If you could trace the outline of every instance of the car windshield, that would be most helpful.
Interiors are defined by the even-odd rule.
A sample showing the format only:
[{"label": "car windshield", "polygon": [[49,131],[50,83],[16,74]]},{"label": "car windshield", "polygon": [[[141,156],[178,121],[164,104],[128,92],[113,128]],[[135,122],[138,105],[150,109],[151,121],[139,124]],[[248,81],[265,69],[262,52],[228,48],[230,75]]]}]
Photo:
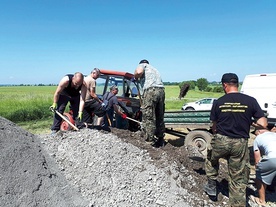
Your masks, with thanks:
[{"label": "car windshield", "polygon": [[211,104],[212,99],[203,99],[199,102],[202,104]]}]

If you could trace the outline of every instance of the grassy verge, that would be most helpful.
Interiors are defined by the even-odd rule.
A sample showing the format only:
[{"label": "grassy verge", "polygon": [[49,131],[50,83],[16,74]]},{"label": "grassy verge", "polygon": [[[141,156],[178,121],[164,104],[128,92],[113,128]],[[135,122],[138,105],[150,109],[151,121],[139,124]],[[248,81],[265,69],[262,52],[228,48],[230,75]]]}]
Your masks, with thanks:
[{"label": "grassy verge", "polygon": [[0,115],[16,123],[22,121],[39,120],[48,118],[52,116],[50,110],[49,112],[49,107],[52,103],[53,95],[55,87],[50,86],[15,86],[11,87],[1,87],[0,94]]},{"label": "grassy verge", "polygon": [[17,125],[18,125],[24,129],[34,134],[46,134],[50,133],[50,126],[51,126],[53,121],[51,117],[50,119],[45,119],[32,121],[18,122]]},{"label": "grassy verge", "polygon": [[[56,86],[10,86],[8,87],[0,87],[0,116],[4,117],[8,119],[34,134],[40,134],[49,133],[51,124],[53,120],[53,115],[51,111],[50,113],[49,107],[52,103],[53,96]],[[194,90],[189,91],[183,100],[178,98],[180,89],[179,90],[179,86],[166,86],[165,91],[166,95],[165,106],[166,111],[177,110],[181,110],[182,105],[187,102],[195,101],[201,98],[210,97],[219,97],[224,94],[219,93],[205,92]]]},{"label": "grassy verge", "polygon": [[23,128],[35,134],[43,133],[50,128],[52,121],[52,112],[49,111],[49,107],[52,103],[53,96],[56,86],[12,86],[8,87],[0,87],[0,116],[4,117],[17,124]]}]

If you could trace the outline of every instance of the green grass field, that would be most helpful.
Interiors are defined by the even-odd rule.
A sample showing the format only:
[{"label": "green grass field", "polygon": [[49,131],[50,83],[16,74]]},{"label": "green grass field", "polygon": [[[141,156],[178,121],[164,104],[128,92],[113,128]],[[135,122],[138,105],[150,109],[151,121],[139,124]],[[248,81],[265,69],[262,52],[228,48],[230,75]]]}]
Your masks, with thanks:
[{"label": "green grass field", "polygon": [[4,117],[16,123],[21,126],[25,129],[33,133],[43,133],[50,130],[49,128],[52,122],[52,112],[49,111],[49,106],[52,104],[53,96],[56,86],[11,86],[7,87],[0,87],[0,116]]},{"label": "green grass field", "polygon": [[[53,95],[56,89],[56,86],[10,86],[4,87],[0,87],[0,116],[8,119],[22,127],[27,130],[35,134],[41,134],[45,133],[50,132],[50,127],[52,123],[52,119],[53,115],[48,108],[52,105]],[[178,97],[180,92],[179,86],[166,86],[165,88],[166,98],[165,103],[166,107],[166,111],[176,110],[180,110],[184,103],[194,101],[201,98],[208,97],[221,97],[222,93],[203,92],[196,90],[191,90],[186,94],[185,98],[180,100]]]},{"label": "green grass field", "polygon": [[172,85],[174,86],[166,86],[165,89],[166,98],[165,101],[165,107],[166,111],[176,110],[180,110],[183,104],[188,102],[192,102],[202,98],[212,97],[217,98],[223,95],[223,93],[203,92],[204,91],[194,90],[189,90],[185,97],[180,100],[178,97],[179,97],[180,87],[179,89],[179,86]]},{"label": "green grass field", "polygon": [[56,87],[52,86],[14,86],[10,87],[0,87],[0,115],[14,122],[23,121],[37,120],[45,118],[48,118],[51,114],[48,109],[51,104],[53,99],[53,95]]}]

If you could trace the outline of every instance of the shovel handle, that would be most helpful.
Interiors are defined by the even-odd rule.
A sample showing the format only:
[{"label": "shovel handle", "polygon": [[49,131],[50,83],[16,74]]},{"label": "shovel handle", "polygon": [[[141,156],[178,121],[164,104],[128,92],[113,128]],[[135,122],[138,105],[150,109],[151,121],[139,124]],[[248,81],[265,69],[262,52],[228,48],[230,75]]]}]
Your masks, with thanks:
[{"label": "shovel handle", "polygon": [[126,117],[126,119],[127,119],[140,124],[141,128],[143,128],[142,122],[140,122],[136,120],[129,117]]},{"label": "shovel handle", "polygon": [[140,124],[141,126],[142,124],[143,123],[136,120],[129,117],[127,117],[125,118],[135,122]]}]

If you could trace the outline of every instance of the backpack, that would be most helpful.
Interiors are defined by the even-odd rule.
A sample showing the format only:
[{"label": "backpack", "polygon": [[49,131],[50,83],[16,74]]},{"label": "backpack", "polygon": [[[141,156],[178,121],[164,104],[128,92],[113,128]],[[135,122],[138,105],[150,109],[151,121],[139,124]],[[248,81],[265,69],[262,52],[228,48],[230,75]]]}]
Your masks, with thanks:
[{"label": "backpack", "polygon": [[116,94],[113,94],[109,97],[110,92],[108,92],[106,96],[105,94],[103,97],[103,100],[101,110],[106,111],[108,111],[111,107],[109,103],[109,100]]}]

